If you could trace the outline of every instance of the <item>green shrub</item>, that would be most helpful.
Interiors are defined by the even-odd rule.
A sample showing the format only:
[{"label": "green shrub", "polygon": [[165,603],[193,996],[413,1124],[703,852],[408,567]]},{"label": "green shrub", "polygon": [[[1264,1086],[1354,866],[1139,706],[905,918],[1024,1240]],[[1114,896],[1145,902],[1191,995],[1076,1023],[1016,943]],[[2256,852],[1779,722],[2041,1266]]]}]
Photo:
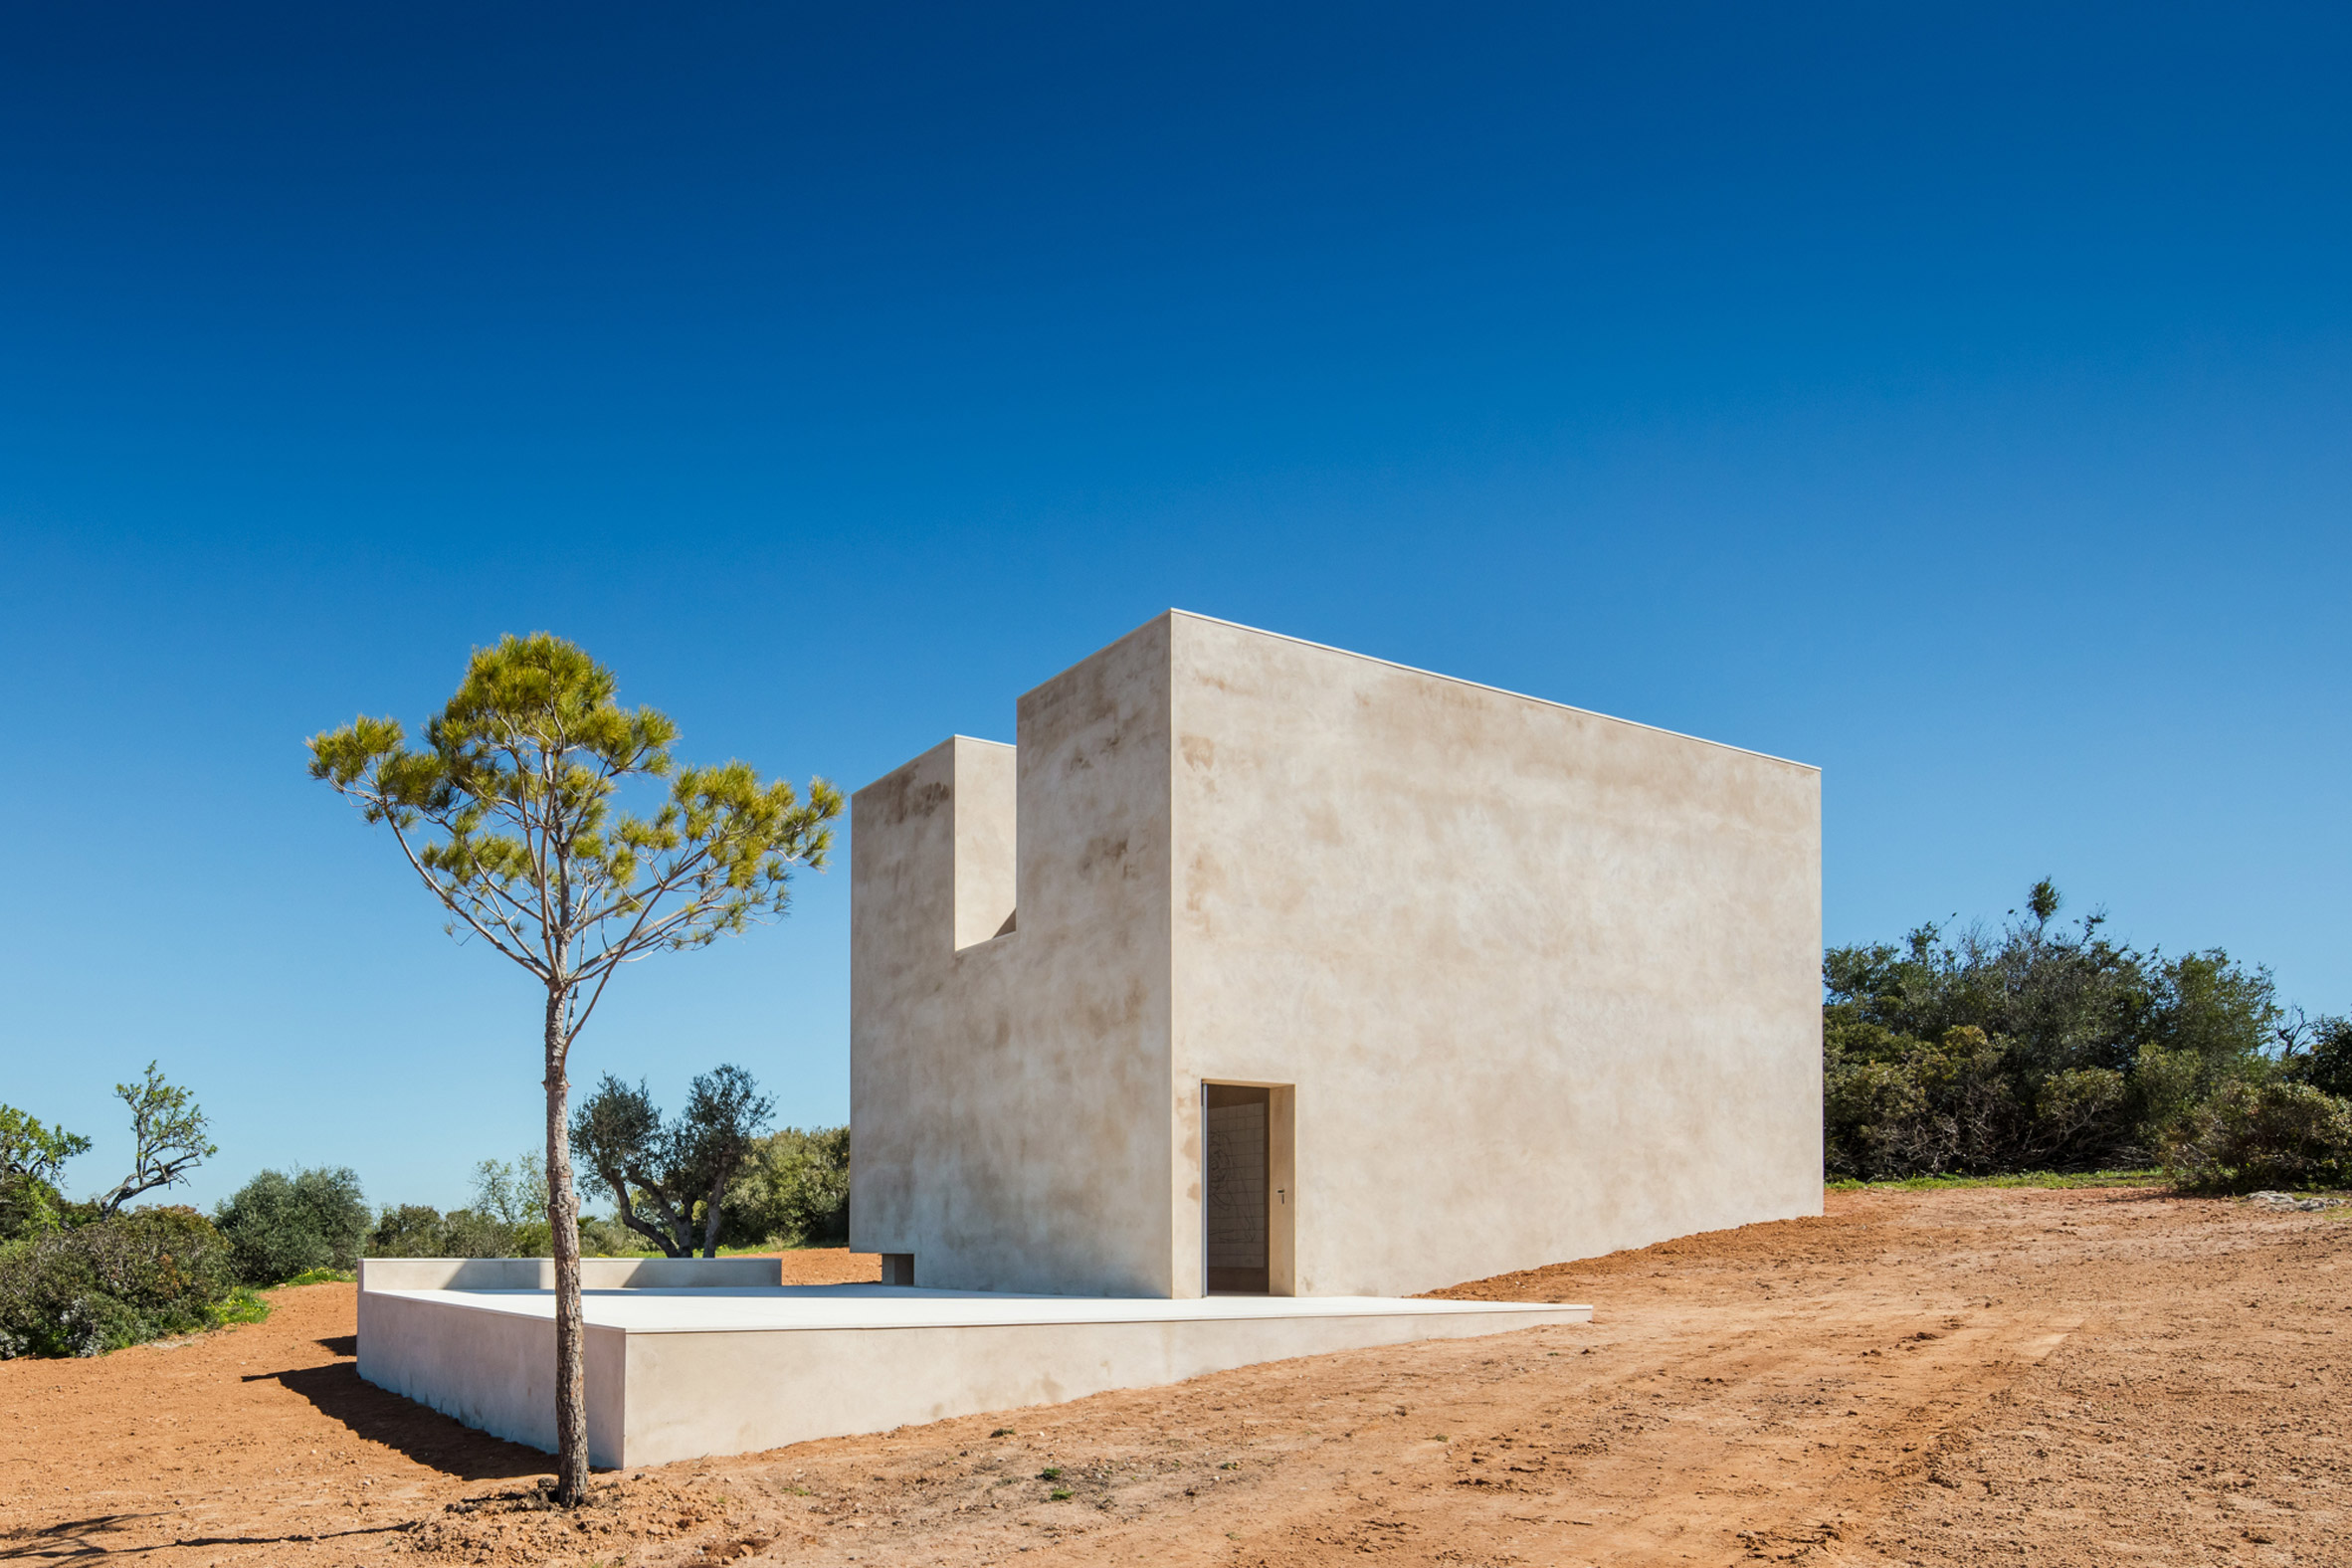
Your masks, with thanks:
[{"label": "green shrub", "polygon": [[585,1215],[580,1221],[578,1231],[582,1256],[594,1257],[630,1257],[658,1255],[660,1251],[653,1242],[626,1227],[617,1220]]},{"label": "green shrub", "polygon": [[[1871,1179],[2043,1169],[2075,1170],[2143,1164],[2223,1084],[2265,1081],[2279,1071],[2283,1019],[2268,971],[2235,962],[2221,949],[2170,956],[2117,943],[2095,912],[2072,926],[2053,922],[2063,900],[2047,880],[2030,888],[2025,906],[1998,928],[1919,926],[1901,942],[1830,947],[1824,954],[1825,1159],[1829,1175]],[[2305,1072],[2323,1075],[2352,1064],[2352,1033],[2339,1042],[2323,1019],[2310,1034]]]},{"label": "green shrub", "polygon": [[2343,1098],[2352,1098],[2352,1019],[2326,1017],[2315,1021],[2309,1046],[2290,1066],[2293,1077],[2327,1093]]},{"label": "green shrub", "polygon": [[0,1245],[90,1223],[99,1217],[97,1204],[66,1199],[54,1185],[36,1174],[20,1172],[0,1174]]},{"label": "green shrub", "polygon": [[2240,1191],[2344,1184],[2352,1179],[2352,1103],[2300,1081],[2229,1082],[2182,1119],[2167,1139],[2164,1166],[2176,1185],[2191,1191]]},{"label": "green shrub", "polygon": [[473,1209],[521,1232],[534,1224],[545,1226],[547,1213],[546,1182],[542,1157],[536,1150],[526,1150],[512,1163],[489,1159],[479,1162],[474,1177]]},{"label": "green shrub", "polygon": [[240,1279],[251,1284],[271,1284],[313,1270],[346,1271],[355,1267],[369,1218],[357,1175],[348,1168],[298,1169],[291,1176],[270,1169],[260,1173],[216,1209],[215,1222],[234,1250]]},{"label": "green shrub", "polygon": [[787,1128],[753,1141],[729,1187],[722,1207],[723,1235],[740,1244],[766,1243],[783,1247],[835,1244],[847,1241],[850,1161],[850,1128],[842,1127],[810,1129]]},{"label": "green shrub", "polygon": [[386,1205],[363,1243],[365,1256],[373,1257],[409,1258],[438,1256],[443,1229],[442,1216],[437,1209],[422,1205]]},{"label": "green shrub", "polygon": [[1971,1025],[1951,1026],[1933,1043],[1899,1035],[1877,1025],[1850,1023],[1825,1033],[1824,1083],[1825,1167],[1831,1177],[1875,1180],[1950,1173],[1984,1175],[2002,1171],[2076,1168],[2092,1163],[2092,1155],[2118,1146],[2117,1129],[2129,1120],[2131,1092],[2125,1074],[2107,1068],[2075,1067],[2036,1076],[2019,1071],[2016,1043]]},{"label": "green shrub", "polygon": [[0,1246],[0,1359],[22,1356],[91,1356],[168,1335],[192,1332],[232,1320],[251,1320],[259,1303],[238,1286],[232,1249],[220,1232],[195,1211],[184,1208],[149,1208]]},{"label": "green shrub", "polygon": [[545,1256],[547,1231],[544,1224],[516,1227],[477,1210],[463,1208],[445,1213],[426,1205],[404,1205],[385,1208],[365,1240],[368,1257],[430,1258],[476,1258]]}]

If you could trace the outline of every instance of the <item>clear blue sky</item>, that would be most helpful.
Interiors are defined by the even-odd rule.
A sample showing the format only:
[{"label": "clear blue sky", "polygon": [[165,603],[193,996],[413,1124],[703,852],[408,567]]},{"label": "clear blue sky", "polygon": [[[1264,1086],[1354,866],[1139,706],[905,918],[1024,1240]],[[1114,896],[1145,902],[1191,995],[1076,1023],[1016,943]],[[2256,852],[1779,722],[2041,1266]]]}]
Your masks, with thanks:
[{"label": "clear blue sky", "polygon": [[[9,887],[0,904],[0,1097],[98,1136],[68,1185],[98,1187],[125,1149],[109,1087],[155,1056],[213,1111],[223,1152],[189,1192],[209,1204],[261,1166],[347,1161],[378,1201],[458,1202],[471,1162],[534,1140],[537,1003],[519,971],[452,942],[388,844],[303,773],[303,737],[363,710],[418,721],[452,690],[471,646],[535,628],[577,639],[685,726],[685,754],[858,786],[952,731],[1011,739],[1014,695],[1171,604],[1822,765],[1829,937],[1862,940],[1952,913],[1997,917],[2045,873],[2141,943],[2229,947],[2312,1009],[2350,1009],[2346,569],[2352,565],[2352,14],[2327,6],[1480,7],[141,6],[98,3],[0,12],[0,636]],[[642,1074],[673,1102],[693,1071],[739,1060],[805,1124],[847,1115],[847,853],[780,927],[632,973],[581,1046],[574,1078]]]}]

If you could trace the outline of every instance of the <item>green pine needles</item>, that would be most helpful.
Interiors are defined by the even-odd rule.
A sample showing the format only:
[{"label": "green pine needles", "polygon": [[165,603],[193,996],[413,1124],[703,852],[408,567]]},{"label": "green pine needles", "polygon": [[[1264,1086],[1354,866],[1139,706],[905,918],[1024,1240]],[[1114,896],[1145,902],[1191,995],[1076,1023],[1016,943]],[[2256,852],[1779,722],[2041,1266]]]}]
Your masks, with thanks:
[{"label": "green pine needles", "polygon": [[[542,632],[475,651],[458,691],[425,725],[425,745],[411,748],[396,720],[364,717],[310,739],[310,773],[353,802],[367,822],[389,827],[404,857],[449,915],[450,933],[482,940],[532,975],[546,994],[542,1034],[548,1211],[556,1269],[558,1498],[569,1506],[584,1497],[588,1479],[577,1232],[578,1208],[567,1143],[568,1051],[621,966],[660,951],[694,948],[784,913],[794,869],[823,867],[843,797],[821,778],[810,781],[805,802],[787,781],[764,782],[743,762],[689,768],[674,761],[675,723],[652,708],[619,706],[614,676],[577,646]],[[667,784],[650,811],[626,810],[620,796],[628,784]]]},{"label": "green pine needles", "polygon": [[[311,774],[355,802],[368,822],[388,824],[419,876],[461,925],[542,979],[586,984],[581,1023],[615,967],[655,949],[695,947],[785,910],[792,868],[823,866],[842,796],[820,778],[803,803],[788,780],[763,784],[741,761],[698,769],[674,763],[675,723],[654,709],[619,707],[612,674],[569,642],[541,632],[476,652],[457,694],[426,726],[426,747],[411,749],[397,720],[365,717],[311,740]],[[616,810],[615,796],[631,778],[669,779],[667,798],[650,816]]]}]

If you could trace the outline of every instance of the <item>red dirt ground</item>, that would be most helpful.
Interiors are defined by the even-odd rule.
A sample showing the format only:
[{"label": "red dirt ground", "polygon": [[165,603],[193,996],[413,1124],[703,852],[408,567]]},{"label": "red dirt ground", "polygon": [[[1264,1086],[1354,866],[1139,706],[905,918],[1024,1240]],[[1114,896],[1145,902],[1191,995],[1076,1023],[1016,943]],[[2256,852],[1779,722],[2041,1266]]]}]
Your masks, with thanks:
[{"label": "red dirt ground", "polygon": [[[2352,1210],[2286,1214],[2135,1190],[1831,1194],[1826,1218],[1759,1226],[1457,1287],[1456,1296],[1592,1300],[1595,1323],[1275,1363],[1151,1390],[604,1477],[599,1505],[566,1516],[534,1507],[544,1456],[478,1435],[355,1378],[350,1285],[283,1289],[271,1321],[84,1362],[0,1362],[0,1562],[83,1562],[118,1554],[161,1568],[220,1563],[985,1563],[1033,1553],[1033,1561],[1253,1565],[1399,1564],[2267,1564],[2352,1562],[2352,1472],[2334,1404],[2345,1370]],[[789,1255],[799,1278],[875,1278],[876,1260],[837,1252]]]}]

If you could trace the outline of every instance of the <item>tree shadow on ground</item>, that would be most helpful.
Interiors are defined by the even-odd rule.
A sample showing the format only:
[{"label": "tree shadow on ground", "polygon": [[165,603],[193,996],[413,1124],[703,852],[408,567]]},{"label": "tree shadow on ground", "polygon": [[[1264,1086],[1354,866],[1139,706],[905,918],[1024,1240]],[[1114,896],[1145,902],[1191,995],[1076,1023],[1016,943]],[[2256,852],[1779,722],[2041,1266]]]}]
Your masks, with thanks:
[{"label": "tree shadow on ground", "polygon": [[12,1532],[0,1537],[0,1560],[65,1560],[113,1555],[133,1549],[107,1540],[106,1536],[159,1516],[152,1513],[109,1513]]},{"label": "tree shadow on ground", "polygon": [[380,1535],[406,1529],[405,1523],[269,1536],[255,1535],[179,1537],[137,1545],[105,1538],[127,1527],[162,1517],[153,1513],[92,1515],[0,1537],[0,1561],[69,1561],[129,1556],[163,1549],[307,1543],[355,1535]]},{"label": "tree shadow on ground", "polygon": [[[415,1463],[464,1480],[507,1479],[551,1473],[552,1458],[535,1450],[484,1434],[406,1398],[360,1380],[354,1362],[348,1359],[326,1364],[245,1375],[243,1382],[276,1381],[360,1438],[390,1448]],[[318,1342],[342,1355],[341,1346],[351,1343],[352,1335]]]}]

